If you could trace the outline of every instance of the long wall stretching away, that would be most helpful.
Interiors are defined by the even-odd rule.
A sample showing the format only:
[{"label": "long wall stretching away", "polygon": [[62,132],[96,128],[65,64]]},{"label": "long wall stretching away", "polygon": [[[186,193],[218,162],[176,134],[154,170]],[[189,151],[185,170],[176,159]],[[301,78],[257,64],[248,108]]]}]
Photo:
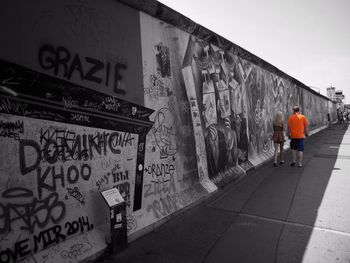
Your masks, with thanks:
[{"label": "long wall stretching away", "polygon": [[312,132],[316,132],[336,120],[336,108],[334,103],[265,61],[156,1],[120,1],[40,0],[33,3],[22,0],[7,1],[0,11],[0,135],[0,262],[15,262],[25,258],[29,262],[77,262],[92,256],[105,249],[110,238],[109,211],[99,192],[116,187],[126,200],[129,241],[137,238],[217,190],[217,186],[237,179],[272,157],[272,120],[278,110],[289,116],[293,105],[299,104],[309,120]]}]

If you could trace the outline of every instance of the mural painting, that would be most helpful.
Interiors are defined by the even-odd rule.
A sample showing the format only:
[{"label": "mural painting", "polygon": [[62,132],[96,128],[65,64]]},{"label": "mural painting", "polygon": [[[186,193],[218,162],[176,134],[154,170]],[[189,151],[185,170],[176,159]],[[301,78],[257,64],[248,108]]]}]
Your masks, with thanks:
[{"label": "mural painting", "polygon": [[287,120],[292,108],[294,104],[298,104],[298,99],[297,90],[286,80],[256,66],[252,66],[252,69],[246,85],[248,97],[248,115],[250,147],[249,154],[249,159],[255,164],[261,163],[261,162],[270,158],[273,152],[273,144],[271,138],[273,133],[273,129],[272,125],[274,117],[279,110],[284,113],[285,120]]},{"label": "mural painting", "polygon": [[248,159],[247,117],[246,106],[246,96],[243,82],[239,75],[237,65],[237,58],[230,51],[224,51],[208,42],[199,40],[191,37],[188,43],[186,57],[184,61],[184,68],[188,68],[193,78],[193,86],[186,85],[186,89],[191,89],[197,92],[196,96],[199,107],[199,112],[201,119],[201,126],[204,136],[204,143],[206,151],[206,158],[209,178],[214,182],[218,183],[226,177],[236,178],[244,173],[252,167]]}]

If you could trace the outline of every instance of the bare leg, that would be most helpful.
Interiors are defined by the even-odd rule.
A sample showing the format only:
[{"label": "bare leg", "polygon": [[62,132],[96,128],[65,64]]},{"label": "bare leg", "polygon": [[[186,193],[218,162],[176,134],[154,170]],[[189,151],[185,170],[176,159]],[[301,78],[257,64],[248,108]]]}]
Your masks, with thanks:
[{"label": "bare leg", "polygon": [[278,153],[278,144],[276,143],[274,143],[274,149],[275,147],[274,156],[274,163],[277,163]]},{"label": "bare leg", "polygon": [[296,150],[292,150],[293,163],[296,163],[297,151]]},{"label": "bare leg", "polygon": [[299,164],[297,165],[302,166],[303,152],[302,151],[298,151],[298,156]]},{"label": "bare leg", "polygon": [[280,144],[280,162],[283,163],[284,163],[283,152],[283,144]]}]

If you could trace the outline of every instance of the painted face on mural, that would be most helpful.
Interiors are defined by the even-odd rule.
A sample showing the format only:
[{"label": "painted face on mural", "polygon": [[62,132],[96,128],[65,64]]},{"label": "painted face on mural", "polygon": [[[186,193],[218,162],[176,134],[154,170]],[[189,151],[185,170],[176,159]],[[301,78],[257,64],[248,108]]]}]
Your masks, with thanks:
[{"label": "painted face on mural", "polygon": [[206,126],[207,127],[211,125],[217,123],[216,104],[215,99],[215,94],[213,93],[203,94],[204,117]]}]

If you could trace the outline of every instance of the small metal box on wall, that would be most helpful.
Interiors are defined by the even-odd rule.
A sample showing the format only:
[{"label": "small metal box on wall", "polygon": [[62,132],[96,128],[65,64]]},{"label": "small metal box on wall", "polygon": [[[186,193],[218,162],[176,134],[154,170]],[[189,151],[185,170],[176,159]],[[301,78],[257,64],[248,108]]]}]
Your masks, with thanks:
[{"label": "small metal box on wall", "polygon": [[127,233],[126,205],[125,201],[119,192],[117,188],[113,188],[100,192],[109,207],[110,213],[111,240],[111,253],[118,252],[124,249],[128,246]]}]

